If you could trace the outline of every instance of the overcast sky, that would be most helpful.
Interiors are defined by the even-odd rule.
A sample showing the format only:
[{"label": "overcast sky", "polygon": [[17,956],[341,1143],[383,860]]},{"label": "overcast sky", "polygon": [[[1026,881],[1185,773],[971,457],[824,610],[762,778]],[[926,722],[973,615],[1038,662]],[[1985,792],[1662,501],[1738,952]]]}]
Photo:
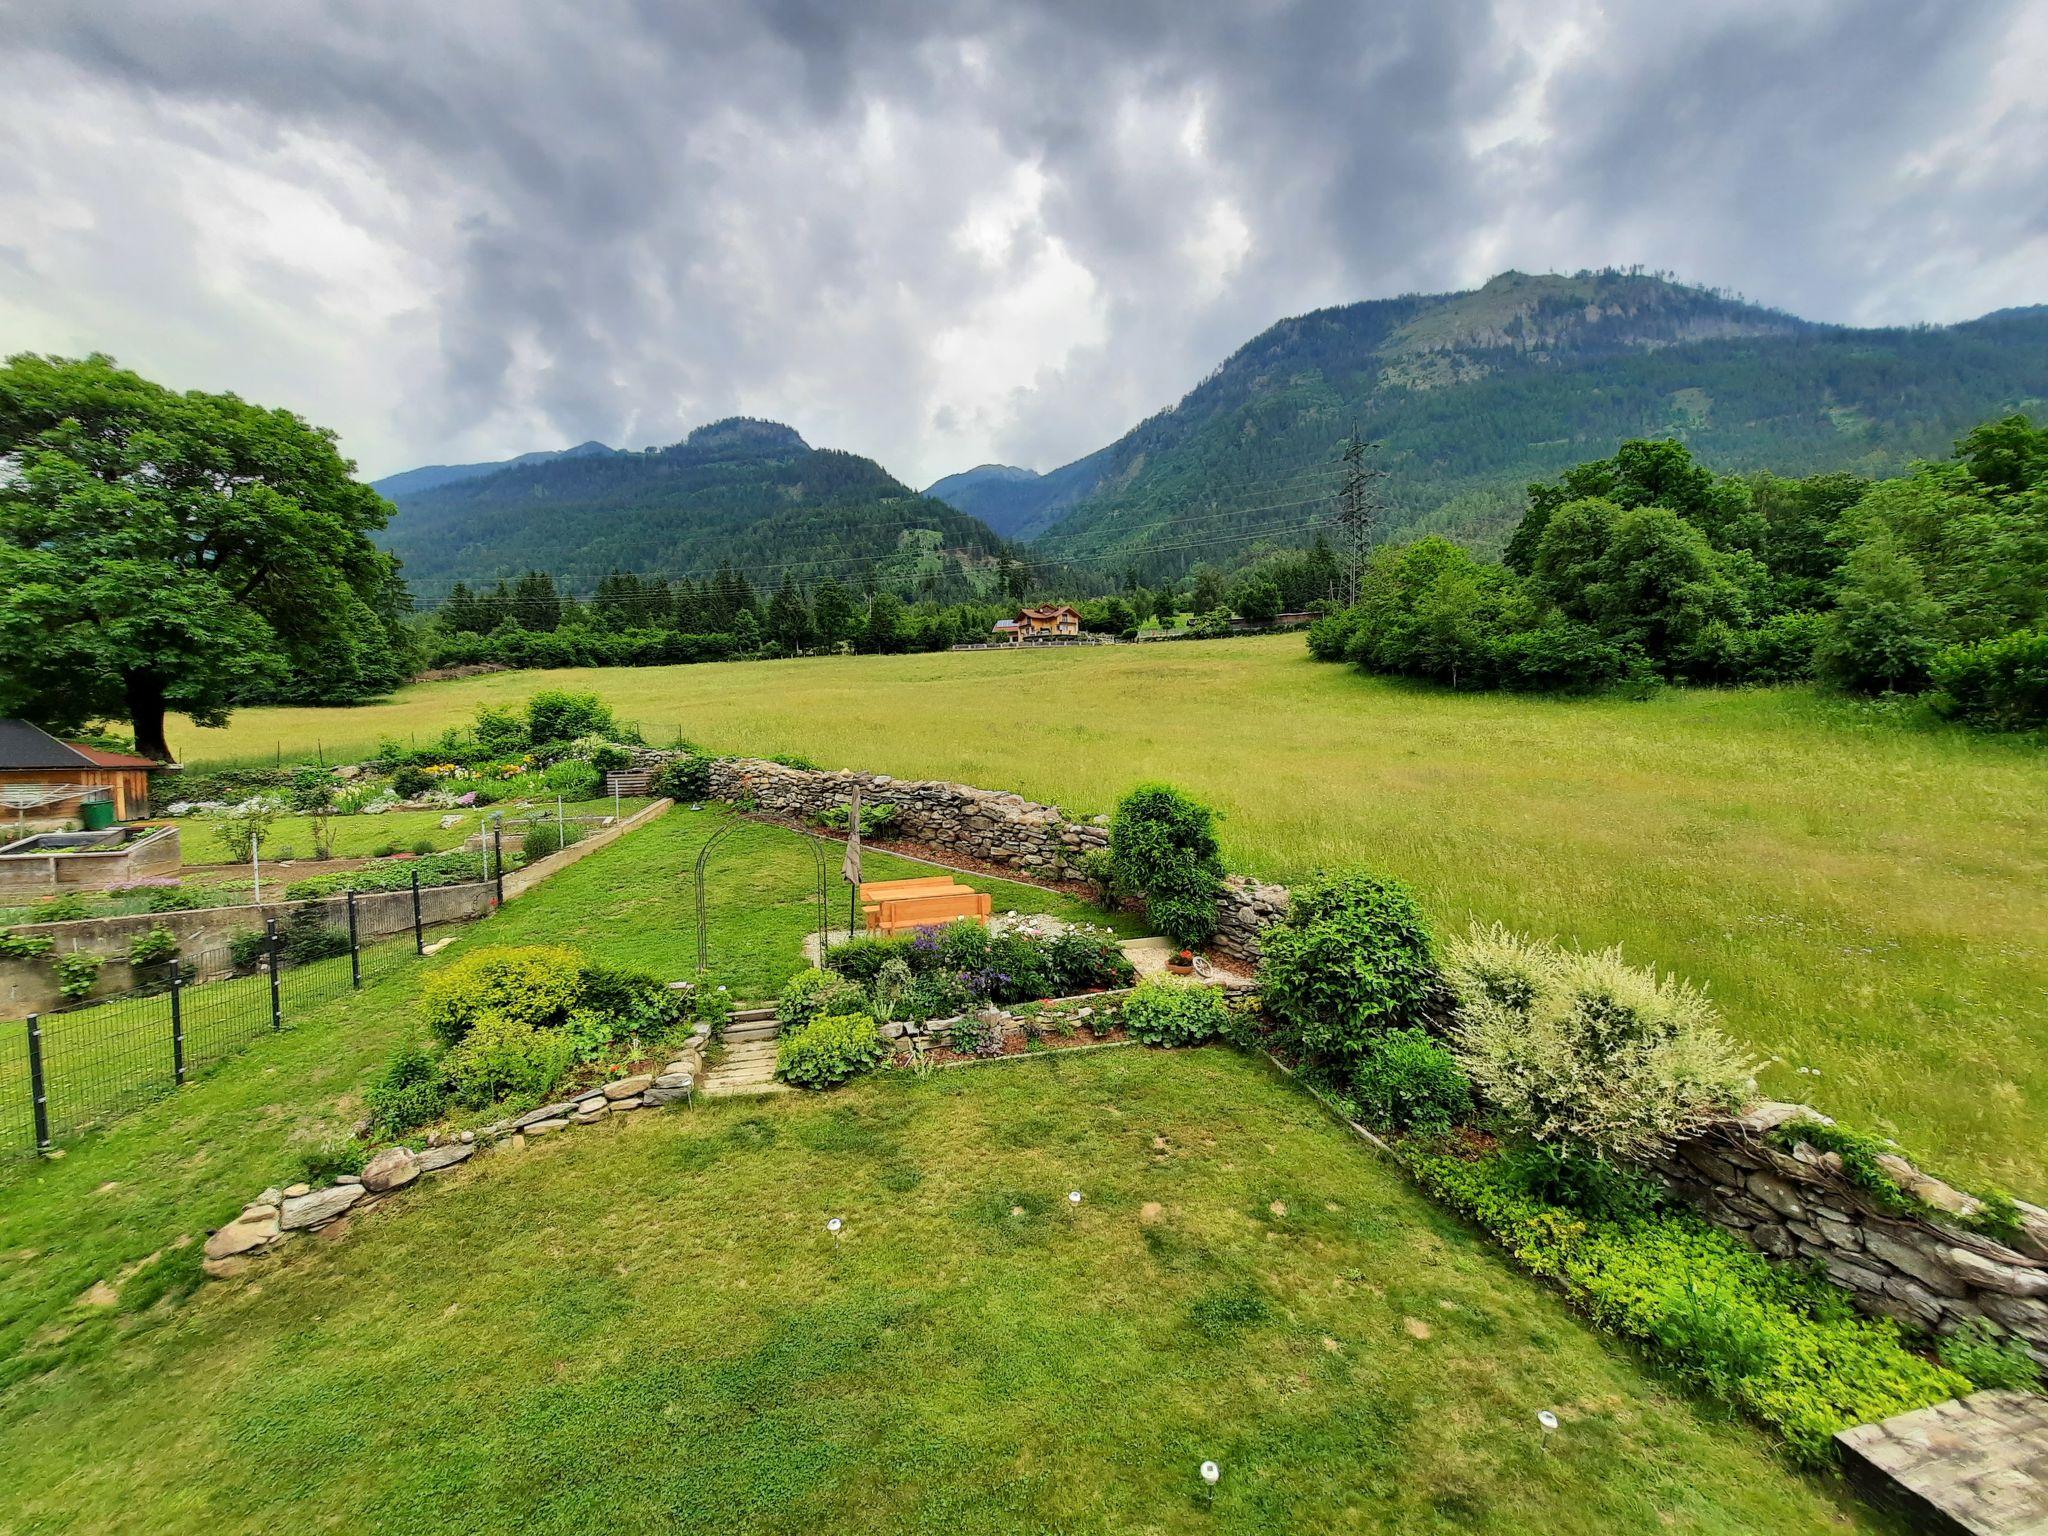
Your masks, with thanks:
[{"label": "overcast sky", "polygon": [[1238,345],[1280,316],[1363,297],[1472,286],[1496,272],[1642,263],[1830,322],[1949,321],[2048,295],[2048,0],[1593,4],[1410,0],[1360,5],[1134,0],[939,5],[823,0],[709,4],[233,0],[0,0],[0,352],[100,350],[175,386],[232,389],[335,428],[368,475],[597,439],[644,447],[736,411],[788,421],[815,444],[866,452],[915,485],[989,459],[1046,469],[1100,446],[1183,393]]}]

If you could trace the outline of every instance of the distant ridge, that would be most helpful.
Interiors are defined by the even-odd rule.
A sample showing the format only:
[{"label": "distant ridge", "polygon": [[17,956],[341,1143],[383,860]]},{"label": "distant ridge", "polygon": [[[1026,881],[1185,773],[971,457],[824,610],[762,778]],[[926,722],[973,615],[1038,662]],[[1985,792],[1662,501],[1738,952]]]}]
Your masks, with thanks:
[{"label": "distant ridge", "polygon": [[423,493],[441,486],[492,474],[504,469],[569,458],[611,454],[618,451],[594,439],[563,450],[530,452],[508,460],[457,465],[430,465],[395,473],[371,483],[371,487],[390,500]]}]

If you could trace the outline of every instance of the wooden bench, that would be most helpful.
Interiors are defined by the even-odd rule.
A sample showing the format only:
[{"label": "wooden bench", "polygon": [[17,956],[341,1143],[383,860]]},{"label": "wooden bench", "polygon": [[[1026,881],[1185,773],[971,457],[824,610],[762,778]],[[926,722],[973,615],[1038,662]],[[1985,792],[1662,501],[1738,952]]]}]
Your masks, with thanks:
[{"label": "wooden bench", "polygon": [[912,929],[939,926],[964,919],[985,923],[991,914],[992,898],[988,893],[959,888],[950,892],[894,899],[878,903],[879,910],[869,924],[869,931],[884,937]]},{"label": "wooden bench", "polygon": [[864,882],[858,888],[864,928],[873,929],[879,925],[882,905],[886,902],[908,898],[954,894],[968,890],[949,877],[925,877],[901,880]]}]

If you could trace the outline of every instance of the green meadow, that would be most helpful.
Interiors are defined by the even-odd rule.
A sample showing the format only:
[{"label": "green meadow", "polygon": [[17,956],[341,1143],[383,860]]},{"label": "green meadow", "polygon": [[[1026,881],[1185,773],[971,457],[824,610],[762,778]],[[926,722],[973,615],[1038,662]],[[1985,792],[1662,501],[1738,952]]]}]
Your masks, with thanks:
[{"label": "green meadow", "polygon": [[1801,689],[1667,691],[1644,701],[1468,695],[1413,688],[1310,662],[1296,636],[1023,654],[992,652],[505,674],[409,687],[378,706],[242,711],[221,731],[174,724],[172,745],[194,763],[264,760],[317,746],[334,762],[392,736],[425,740],[488,703],[513,703],[546,686],[596,691],[657,744],[682,736],[715,752],[799,753],[821,764],[1003,787],[1080,812],[1104,812],[1135,782],[1166,778],[1217,806],[1232,867],[1286,881],[1323,869],[1364,864],[1411,883],[1446,932],[1480,919],[1626,952],[1706,984],[1762,1066],[1762,1086],[1898,1139],[1939,1171],[2039,1198],[2048,1192],[2048,756],[2036,745],[1908,724]]}]

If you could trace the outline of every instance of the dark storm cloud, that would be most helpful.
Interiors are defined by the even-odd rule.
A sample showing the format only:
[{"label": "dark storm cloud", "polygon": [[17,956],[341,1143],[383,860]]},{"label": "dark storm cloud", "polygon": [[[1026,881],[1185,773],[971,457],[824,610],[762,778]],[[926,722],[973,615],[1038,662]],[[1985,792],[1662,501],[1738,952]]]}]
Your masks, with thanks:
[{"label": "dark storm cloud", "polygon": [[237,384],[337,425],[371,469],[597,437],[638,446],[733,409],[787,418],[813,440],[870,452],[917,481],[986,458],[1049,466],[1099,445],[1182,392],[1235,346],[1282,314],[1362,296],[1470,284],[1501,268],[1648,262],[1830,319],[1914,320],[2033,300],[2043,209],[2040,105],[2023,82],[2048,46],[2020,4],[1613,7],[1408,0],[1377,4],[690,4],[258,6],[0,2],[0,208],[23,261],[0,269],[0,314],[29,346],[100,346],[184,384]]}]

